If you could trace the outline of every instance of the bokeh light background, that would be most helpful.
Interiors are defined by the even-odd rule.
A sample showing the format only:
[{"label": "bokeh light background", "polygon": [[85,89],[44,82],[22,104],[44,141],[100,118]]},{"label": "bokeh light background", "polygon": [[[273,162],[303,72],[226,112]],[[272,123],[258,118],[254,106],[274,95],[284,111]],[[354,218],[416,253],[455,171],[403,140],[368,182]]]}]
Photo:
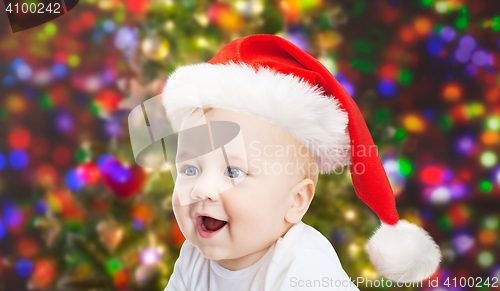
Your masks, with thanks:
[{"label": "bokeh light background", "polygon": [[[443,261],[434,279],[481,277],[483,281],[500,277],[500,150],[500,4],[496,1],[456,0],[339,0],[213,1],[81,0],[78,6],[67,14],[47,24],[14,34],[10,30],[6,13],[0,11],[0,290],[164,290],[183,239],[173,216],[169,200],[173,186],[168,170],[147,170],[134,165],[126,119],[130,110],[148,98],[158,94],[167,76],[178,66],[209,60],[220,48],[233,39],[254,33],[269,33],[284,37],[320,60],[342,84],[357,103],[367,122],[394,190],[400,216],[425,228],[435,238],[443,253]],[[346,271],[352,277],[380,278],[368,260],[364,245],[379,223],[375,215],[354,195],[349,174],[321,176],[314,201],[304,221],[320,230],[332,241]],[[470,290],[466,287],[449,288],[441,286],[442,290]]]}]

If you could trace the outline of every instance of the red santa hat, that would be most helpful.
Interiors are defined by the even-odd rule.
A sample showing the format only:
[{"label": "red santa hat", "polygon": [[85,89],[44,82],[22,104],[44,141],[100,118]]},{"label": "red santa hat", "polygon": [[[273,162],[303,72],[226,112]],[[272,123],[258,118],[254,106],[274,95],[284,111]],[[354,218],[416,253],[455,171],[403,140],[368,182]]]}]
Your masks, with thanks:
[{"label": "red santa hat", "polygon": [[[170,121],[174,125],[195,108],[224,108],[258,117],[284,129],[309,148],[322,173],[328,173],[349,161],[353,185],[356,193],[377,215],[382,224],[368,242],[369,256],[377,271],[388,279],[401,282],[421,281],[431,276],[439,266],[441,254],[438,246],[425,230],[404,220],[400,220],[396,209],[394,194],[363,117],[354,101],[329,71],[319,61],[290,42],[278,36],[260,34],[237,39],[224,46],[209,62],[180,67],[170,76],[163,90],[163,103]],[[197,94],[188,91],[193,88],[192,84],[196,85]],[[356,154],[360,148],[367,150],[362,154]]]}]

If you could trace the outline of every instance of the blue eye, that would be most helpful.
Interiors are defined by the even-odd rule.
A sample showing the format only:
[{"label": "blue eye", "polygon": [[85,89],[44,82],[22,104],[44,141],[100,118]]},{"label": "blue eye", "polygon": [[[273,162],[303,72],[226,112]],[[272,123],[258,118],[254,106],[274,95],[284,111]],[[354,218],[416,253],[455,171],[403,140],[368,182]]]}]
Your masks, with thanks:
[{"label": "blue eye", "polygon": [[199,174],[199,170],[196,167],[192,166],[188,166],[184,169],[184,173],[188,176],[193,176]]},{"label": "blue eye", "polygon": [[228,167],[227,170],[226,174],[231,178],[237,178],[247,174],[245,172],[237,168],[233,167]]}]

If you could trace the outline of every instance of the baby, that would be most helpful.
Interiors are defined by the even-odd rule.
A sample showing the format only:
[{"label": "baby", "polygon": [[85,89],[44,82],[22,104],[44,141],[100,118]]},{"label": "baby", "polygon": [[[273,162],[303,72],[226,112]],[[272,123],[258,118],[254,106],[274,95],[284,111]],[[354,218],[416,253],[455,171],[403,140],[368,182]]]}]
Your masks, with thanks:
[{"label": "baby", "polygon": [[186,239],[166,290],[259,290],[359,290],[343,269],[334,248],[325,236],[301,221],[313,198],[319,172],[327,173],[349,163],[356,194],[372,208],[383,223],[368,245],[370,257],[379,273],[392,280],[405,282],[422,280],[433,274],[440,261],[439,248],[423,229],[399,219],[395,207],[394,196],[378,156],[356,155],[353,146],[373,147],[373,142],[356,105],[334,78],[318,61],[286,40],[272,35],[253,35],[230,42],[209,63],[179,68],[169,79],[164,89],[163,101],[168,119],[179,134],[175,166],[177,173],[173,197],[174,214]]},{"label": "baby", "polygon": [[[175,216],[186,239],[166,290],[308,290],[305,282],[316,280],[316,285],[327,289],[358,290],[344,271],[330,242],[320,232],[300,222],[311,202],[318,177],[317,166],[309,150],[284,130],[266,121],[246,114],[224,109],[214,109],[202,116],[203,111],[198,110],[184,119],[181,126],[177,156],[189,156],[176,164],[178,174],[173,199],[173,207]],[[240,125],[243,143],[236,138],[224,146],[224,154],[221,148],[192,159],[199,151],[193,148],[200,144],[199,136],[183,134],[186,130],[213,121],[229,121]],[[226,189],[227,185],[233,179],[235,185]]]}]

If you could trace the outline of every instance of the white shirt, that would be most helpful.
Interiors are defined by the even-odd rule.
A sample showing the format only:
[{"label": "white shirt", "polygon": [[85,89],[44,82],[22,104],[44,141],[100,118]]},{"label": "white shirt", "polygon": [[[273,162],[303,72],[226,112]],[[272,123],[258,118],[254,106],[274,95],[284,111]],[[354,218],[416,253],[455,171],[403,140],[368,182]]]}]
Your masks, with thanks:
[{"label": "white shirt", "polygon": [[350,291],[359,290],[343,269],[336,253],[328,239],[315,229],[305,224],[301,221],[290,228],[283,238],[279,238],[257,262],[246,268],[234,271],[222,267],[217,261],[205,258],[198,249],[186,240],[181,248],[180,255],[174,266],[174,271],[167,286],[165,291],[223,291],[227,290],[238,291],[319,290],[335,290]]}]

